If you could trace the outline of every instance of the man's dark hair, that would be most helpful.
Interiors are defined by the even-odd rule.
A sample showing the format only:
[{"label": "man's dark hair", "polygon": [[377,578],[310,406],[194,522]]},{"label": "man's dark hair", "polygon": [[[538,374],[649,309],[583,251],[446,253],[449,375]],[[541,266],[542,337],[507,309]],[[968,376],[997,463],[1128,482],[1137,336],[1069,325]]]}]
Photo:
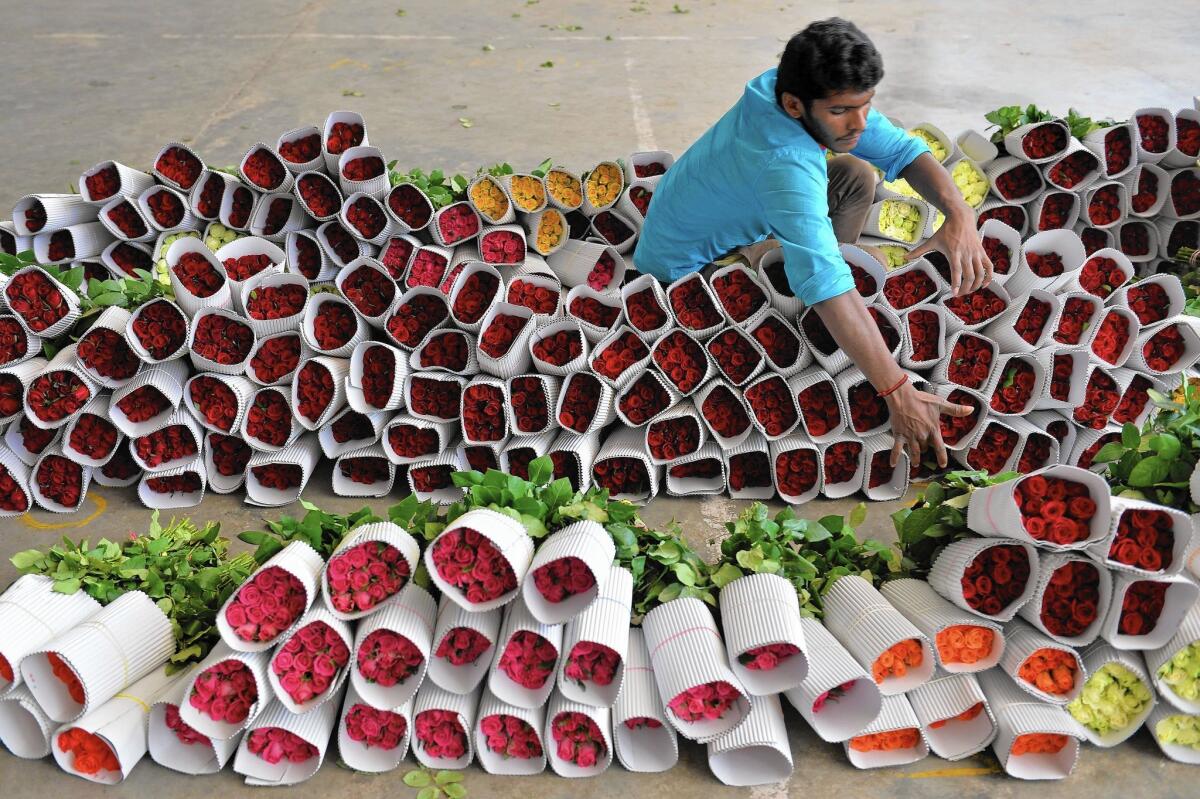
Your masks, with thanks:
[{"label": "man's dark hair", "polygon": [[777,103],[782,104],[783,93],[788,92],[799,98],[807,110],[813,101],[843,91],[867,91],[880,83],[884,73],[881,56],[869,38],[853,23],[837,17],[811,23],[789,40],[779,64],[775,91]]}]

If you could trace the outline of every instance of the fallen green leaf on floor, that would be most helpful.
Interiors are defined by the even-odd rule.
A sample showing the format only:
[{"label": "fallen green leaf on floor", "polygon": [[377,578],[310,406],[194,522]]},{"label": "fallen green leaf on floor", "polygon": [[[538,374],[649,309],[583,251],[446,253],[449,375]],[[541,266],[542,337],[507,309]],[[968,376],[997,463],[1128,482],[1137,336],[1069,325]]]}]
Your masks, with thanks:
[{"label": "fallen green leaf on floor", "polygon": [[561,104],[557,102],[550,102],[552,103],[548,103],[548,106],[552,108],[556,108],[560,107]]},{"label": "fallen green leaf on floor", "polygon": [[690,13],[688,9],[682,7],[678,4],[674,4],[672,9],[673,13],[679,14],[683,14]]},{"label": "fallen green leaf on floor", "polygon": [[402,8],[396,10],[395,15],[399,17],[403,17],[406,16],[406,10]]},{"label": "fallen green leaf on floor", "polygon": [[458,120],[460,124],[463,128],[469,128],[473,127],[473,122],[470,118],[464,117],[460,117]]},{"label": "fallen green leaf on floor", "polygon": [[356,90],[348,89],[344,89],[341,96],[348,97],[362,97],[364,96],[363,92]]},{"label": "fallen green leaf on floor", "polygon": [[490,52],[495,50],[494,46],[490,44],[485,44],[481,49],[485,52]]},{"label": "fallen green leaf on floor", "polygon": [[552,68],[554,65],[553,61],[546,61],[538,65],[542,68]]}]

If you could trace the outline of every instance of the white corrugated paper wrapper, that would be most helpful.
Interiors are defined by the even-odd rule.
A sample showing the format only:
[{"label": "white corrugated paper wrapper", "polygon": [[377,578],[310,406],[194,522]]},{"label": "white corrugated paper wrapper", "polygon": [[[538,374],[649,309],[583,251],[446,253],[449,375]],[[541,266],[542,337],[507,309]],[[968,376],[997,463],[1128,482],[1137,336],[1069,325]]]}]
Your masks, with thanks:
[{"label": "white corrugated paper wrapper", "polygon": [[724,784],[734,786],[764,785],[783,782],[793,773],[793,763],[787,729],[778,695],[770,695],[757,698],[745,722],[733,730],[708,743],[708,764],[714,775]]},{"label": "white corrugated paper wrapper", "polygon": [[[432,580],[443,593],[466,610],[478,612],[500,608],[517,596],[533,555],[533,542],[521,523],[498,512],[486,509],[474,509],[460,516],[441,533],[427,548],[425,554],[425,564]],[[465,593],[447,581],[440,573],[435,563],[434,554],[440,539],[453,532],[464,528],[474,530],[491,543],[505,560],[516,575],[517,589],[484,602],[475,603],[467,600]]]},{"label": "white corrugated paper wrapper", "polygon": [[100,784],[113,785],[126,778],[148,750],[147,730],[151,706],[160,696],[170,691],[186,674],[168,675],[162,664],[151,672],[78,720],[59,728],[55,737],[70,729],[77,728],[100,738],[106,743],[119,762],[119,771],[102,770],[90,774],[77,771],[73,754],[55,745],[51,749],[58,765],[66,772]]},{"label": "white corrugated paper wrapper", "polygon": [[[530,612],[523,600],[518,599],[505,609],[504,622],[500,631],[488,680],[488,689],[501,701],[522,707],[532,708],[545,704],[554,686],[554,673],[559,661],[563,660],[563,629],[561,625],[549,625],[540,623]],[[530,632],[545,640],[555,651],[555,663],[541,684],[535,687],[528,687],[514,680],[501,666],[505,652],[516,634],[521,632]]]},{"label": "white corrugated paper wrapper", "polygon": [[[954,542],[948,545],[935,557],[927,580],[937,593],[962,609],[997,622],[1006,622],[1013,618],[1019,610],[1033,595],[1039,569],[1039,560],[1036,549],[1029,543],[1012,539],[971,538]],[[1029,561],[1030,575],[1021,594],[996,614],[987,614],[972,608],[964,596],[961,583],[965,571],[979,555],[994,546],[1018,546],[1025,552]]]},{"label": "white corrugated paper wrapper", "polygon": [[[617,759],[629,771],[640,773],[660,773],[673,767],[678,760],[678,742],[676,733],[666,718],[666,711],[661,701],[651,665],[643,629],[630,627],[622,687],[613,706],[613,735]],[[647,719],[651,723],[637,723]]]},{"label": "white corrugated paper wrapper", "polygon": [[[500,608],[482,612],[470,612],[443,595],[439,604],[432,645],[434,654],[428,665],[427,672],[429,679],[442,689],[456,693],[468,694],[475,690],[484,678],[492,661],[494,650],[497,646],[502,614]],[[475,631],[490,643],[473,662],[455,665],[446,658],[435,655],[441,644],[450,633],[461,629]]]},{"label": "white corrugated paper wrapper", "polygon": [[[766,696],[798,687],[807,676],[809,669],[798,599],[793,585],[780,576],[762,573],[747,575],[725,585],[718,596],[729,663],[752,696]],[[741,659],[748,651],[773,644],[789,644],[800,650],[769,669],[752,669]]]},{"label": "white corrugated paper wrapper", "polygon": [[1159,703],[1154,708],[1146,722],[1147,729],[1165,755],[1174,761],[1194,765],[1200,765],[1200,747],[1194,744],[1188,745],[1177,742],[1166,742],[1160,736],[1171,728],[1174,720],[1188,718],[1190,714],[1185,713],[1167,703]]},{"label": "white corrugated paper wrapper", "polygon": [[[1033,700],[1025,694],[1005,675],[993,670],[979,674],[979,680],[996,720],[998,733],[992,744],[993,751],[1008,775],[1027,780],[1063,779],[1071,774],[1077,761],[1079,749],[1076,726],[1064,709]],[[1027,753],[1016,756],[1011,753],[1014,742],[1019,736],[1034,733],[1067,735],[1067,744],[1057,753]]]},{"label": "white corrugated paper wrapper", "polygon": [[[996,665],[1003,654],[1004,642],[1003,631],[999,624],[959,609],[938,594],[925,581],[906,578],[885,582],[880,590],[884,597],[930,640],[935,643],[934,649],[939,667],[949,673],[970,673],[984,670]],[[945,663],[936,644],[938,637],[950,628],[957,626],[969,626],[990,630],[993,634],[993,645],[989,654],[973,663],[959,662]]]},{"label": "white corrugated paper wrapper", "polygon": [[[371,773],[384,773],[397,768],[407,753],[412,733],[412,704],[411,699],[396,709],[384,712],[393,714],[404,721],[405,731],[399,743],[390,749],[360,741],[352,740],[347,725],[347,716],[358,706],[371,707],[357,693],[353,684],[347,688],[340,714],[337,736],[339,756],[347,765],[357,771]],[[396,721],[389,718],[390,723]]]},{"label": "white corrugated paper wrapper", "polygon": [[[529,709],[506,704],[498,699],[485,687],[479,705],[475,727],[473,732],[476,751],[481,767],[490,774],[527,776],[542,773],[546,767],[546,743],[542,738],[545,727],[545,709],[540,707]],[[505,716],[517,719],[532,730],[542,750],[537,756],[523,757],[495,751],[490,747],[488,731],[498,722],[508,725]],[[507,741],[511,738],[505,726],[501,734]]]},{"label": "white corrugated paper wrapper", "polygon": [[[303,715],[312,712],[338,695],[348,673],[349,665],[349,657],[353,656],[354,638],[352,630],[349,624],[335,617],[322,600],[314,603],[296,625],[279,639],[279,644],[272,657],[268,672],[268,679],[276,695],[276,700],[290,712]],[[325,625],[332,629],[342,641],[349,653],[346,665],[342,666],[330,679],[330,686],[323,692],[303,701],[297,701],[285,690],[275,670],[276,662],[291,639],[302,634],[311,625]],[[302,648],[298,651],[302,653],[310,650]]]},{"label": "white corrugated paper wrapper", "polygon": [[[531,614],[545,624],[562,624],[579,615],[602,593],[615,553],[615,545],[611,536],[601,524],[582,519],[554,532],[539,545],[529,568],[529,577],[523,582],[522,597]],[[592,578],[593,584],[588,590],[568,595],[560,601],[552,602],[537,588],[535,579],[540,569],[569,558],[581,560]]]},{"label": "white corrugated paper wrapper", "polygon": [[825,623],[829,630],[846,648],[865,669],[871,669],[878,658],[893,646],[909,639],[919,642],[922,652],[921,663],[912,665],[904,676],[886,676],[878,688],[885,696],[899,694],[919,686],[932,676],[935,664],[932,646],[927,638],[864,579],[854,574],[837,580],[829,590],[825,598]]},{"label": "white corrugated paper wrapper", "polygon": [[[169,620],[148,596],[139,591],[132,591],[121,596],[86,619],[29,654],[21,663],[22,677],[37,701],[52,719],[68,723],[80,718],[150,672],[174,653],[176,644]],[[85,702],[79,703],[69,696],[66,685],[53,675],[47,653],[55,653],[73,671],[83,687]]]},{"label": "white corrugated paper wrapper", "polygon": [[[246,777],[246,784],[256,786],[293,785],[311,778],[321,767],[333,731],[337,722],[341,701],[340,688],[332,701],[325,702],[313,712],[298,715],[290,712],[278,700],[268,706],[251,729],[243,736],[234,759],[233,771]],[[315,755],[301,762],[292,762],[286,757],[274,764],[250,750],[250,744],[256,730],[278,728],[296,735],[318,751]]]},{"label": "white corrugated paper wrapper", "polygon": [[[595,776],[604,772],[612,762],[613,754],[611,715],[609,708],[596,708],[569,701],[556,691],[549,701],[543,738],[544,745],[551,768],[561,777],[578,778]],[[593,765],[583,766],[562,757],[553,735],[555,723],[561,716],[569,713],[577,713],[585,715],[594,722],[600,733],[602,740],[602,751],[598,752]]]},{"label": "white corrugated paper wrapper", "polygon": [[[376,543],[397,551],[407,567],[404,588],[420,564],[419,545],[409,533],[397,524],[390,522],[374,522],[362,525],[350,531],[336,547],[322,571],[320,582],[322,594],[326,604],[335,617],[347,621],[359,619],[382,609],[383,599],[366,609],[342,611],[335,607],[331,597],[329,581],[330,568],[339,557],[348,555],[350,550],[365,544]],[[392,568],[396,568],[401,564],[397,562]]]},{"label": "white corrugated paper wrapper", "polygon": [[[257,717],[275,697],[275,690],[267,675],[271,655],[268,651],[252,652],[237,652],[222,641],[215,645],[210,653],[190,674],[183,684],[183,692],[179,706],[181,720],[189,726],[214,741],[226,741],[234,738],[253,724]],[[255,699],[243,721],[231,722],[203,713],[189,702],[197,680],[203,677],[209,669],[222,663],[236,660],[243,664],[253,678],[255,685]]]},{"label": "white corrugated paper wrapper", "polygon": [[234,754],[241,740],[241,733],[224,740],[210,738],[207,742],[184,743],[166,724],[166,715],[169,704],[179,709],[186,703],[190,680],[182,679],[161,695],[151,708],[149,722],[148,742],[150,757],[160,765],[178,772],[191,775],[214,774],[220,771]]},{"label": "white corrugated paper wrapper", "polygon": [[20,665],[23,658],[54,638],[68,631],[101,609],[100,603],[81,590],[67,595],[54,590],[54,580],[48,576],[30,574],[19,577],[0,596],[0,630],[4,631],[0,639],[0,655],[12,670],[13,681],[0,680],[0,698],[22,685]]},{"label": "white corrugated paper wrapper", "polygon": [[[397,711],[411,700],[424,680],[433,650],[433,638],[436,610],[436,603],[426,590],[410,582],[398,593],[383,603],[357,626],[349,667],[352,691],[375,708]],[[390,686],[386,686],[365,676],[358,666],[360,652],[369,636],[379,630],[387,630],[405,639],[421,653],[422,661],[406,679]]]},{"label": "white corrugated paper wrapper", "polygon": [[1183,713],[1187,714],[1200,715],[1200,697],[1187,697],[1176,691],[1172,685],[1189,685],[1194,683],[1187,671],[1173,666],[1172,661],[1175,656],[1182,653],[1194,642],[1200,642],[1200,604],[1195,604],[1180,623],[1174,635],[1164,646],[1144,653],[1148,669],[1153,678],[1160,697]]},{"label": "white corrugated paper wrapper", "polygon": [[[1067,708],[1083,737],[1099,748],[1110,748],[1123,742],[1135,734],[1151,714],[1156,703],[1152,683],[1141,655],[1136,652],[1120,651],[1103,641],[1098,641],[1080,652],[1089,677],[1081,697]],[[1086,713],[1088,709],[1083,700],[1089,696],[1089,691],[1100,691],[1099,686],[1089,687],[1089,683],[1098,678],[1100,670],[1110,664],[1123,668],[1134,675],[1148,696],[1144,706],[1138,712],[1128,714],[1126,726],[1100,732],[1085,724],[1076,714]],[[1106,705],[1109,699],[1106,693],[1098,693],[1097,700]],[[1129,689],[1121,689],[1122,696]]]},{"label": "white corrugated paper wrapper", "polygon": [[[975,676],[971,674],[952,674],[939,670],[931,681],[907,694],[909,702],[921,725],[923,735],[934,754],[948,760],[960,760],[980,752],[990,744],[998,732],[988,704]],[[979,704],[983,706],[978,714],[970,720],[956,718]]]},{"label": "white corrugated paper wrapper", "polygon": [[[1083,662],[1076,650],[1053,640],[1020,619],[1014,619],[1005,626],[1007,644],[999,666],[1001,671],[1006,674],[1019,689],[1049,704],[1063,706],[1080,694],[1087,675]],[[1056,694],[1045,691],[1020,677],[1020,668],[1034,653],[1042,649],[1051,649],[1066,652],[1077,661],[1073,687],[1065,693]]]},{"label": "white corrugated paper wrapper", "polygon": [[0,695],[0,743],[16,757],[33,760],[41,759],[50,754],[56,723],[47,716],[24,685]]},{"label": "white corrugated paper wrapper", "polygon": [[[800,618],[810,658],[810,670],[804,681],[797,687],[785,692],[789,701],[818,735],[827,742],[842,742],[856,735],[880,713],[882,700],[880,691],[872,679],[830,632],[816,619]],[[834,690],[845,691],[835,696],[828,695]]]},{"label": "white corrugated paper wrapper", "polygon": [[[226,617],[229,606],[237,599],[244,588],[251,584],[258,574],[269,569],[277,569],[296,577],[306,593],[305,609],[309,608],[319,595],[319,577],[325,562],[312,547],[301,541],[292,541],[253,573],[243,586],[231,595],[217,615],[216,624],[223,641],[234,650],[246,652],[259,652],[269,650],[288,630],[282,631],[272,639],[264,641],[247,641],[238,636]],[[300,613],[290,629],[297,624],[304,613]]]},{"label": "white corrugated paper wrapper", "polygon": [[[626,663],[633,592],[633,578],[630,570],[611,564],[602,583],[602,588],[596,599],[583,611],[567,623],[564,631],[557,677],[559,690],[566,699],[590,706],[611,707],[620,693]],[[603,685],[593,679],[583,680],[572,679],[567,673],[570,657],[576,646],[586,644],[611,650],[617,655],[617,664],[609,682]]]},{"label": "white corrugated paper wrapper", "polygon": [[[419,764],[432,769],[461,769],[469,765],[473,757],[472,734],[481,693],[478,687],[470,693],[464,694],[451,693],[431,683],[427,682],[418,693],[413,704],[413,728],[411,748]],[[459,758],[432,757],[426,750],[417,734],[422,714],[430,711],[448,712],[454,715],[465,740],[464,753]]]},{"label": "white corrugated paper wrapper", "polygon": [[[908,700],[903,695],[883,696],[881,711],[877,718],[857,735],[843,744],[848,759],[856,768],[865,769],[897,766],[916,762],[928,756],[929,746],[921,731],[920,724]],[[914,729],[917,733],[917,744],[911,747],[886,751],[858,751],[854,749],[855,738],[903,729]]]},{"label": "white corrugated paper wrapper", "polygon": [[[660,699],[667,708],[667,720],[687,739],[706,743],[735,728],[745,720],[751,705],[750,697],[728,664],[724,645],[710,610],[699,599],[683,598],[673,600],[651,610],[643,620],[643,628]],[[684,692],[711,683],[728,683],[739,694],[719,718],[685,721],[669,709],[670,702]]]}]

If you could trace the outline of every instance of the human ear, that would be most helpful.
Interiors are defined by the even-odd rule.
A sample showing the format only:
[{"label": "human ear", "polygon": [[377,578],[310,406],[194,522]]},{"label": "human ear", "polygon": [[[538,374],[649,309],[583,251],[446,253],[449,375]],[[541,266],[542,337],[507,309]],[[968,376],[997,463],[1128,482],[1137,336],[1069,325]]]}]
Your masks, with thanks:
[{"label": "human ear", "polygon": [[798,120],[804,118],[804,106],[801,100],[791,93],[785,92],[782,95],[782,106],[786,113],[793,118]]}]

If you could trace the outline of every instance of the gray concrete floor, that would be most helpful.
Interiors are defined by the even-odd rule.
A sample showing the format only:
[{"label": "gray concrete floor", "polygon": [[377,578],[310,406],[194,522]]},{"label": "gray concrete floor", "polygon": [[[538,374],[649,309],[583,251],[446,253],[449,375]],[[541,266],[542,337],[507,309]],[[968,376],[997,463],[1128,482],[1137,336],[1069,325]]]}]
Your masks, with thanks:
[{"label": "gray concrete floor", "polygon": [[[931,121],[951,133],[984,125],[983,112],[1015,101],[1122,118],[1140,106],[1184,107],[1196,92],[1194,31],[1200,26],[1200,5],[1187,2],[1129,3],[1099,2],[1061,7],[1019,2],[896,2],[856,0],[818,4],[769,0],[682,0],[679,14],[664,0],[606,0],[592,3],[512,0],[342,0],[175,3],[121,0],[100,3],[0,0],[4,30],[0,138],[6,157],[0,169],[0,210],[27,193],[63,191],[91,164],[110,158],[145,168],[163,143],[181,137],[213,165],[233,164],[255,140],[272,143],[281,131],[322,121],[330,110],[346,108],[364,112],[372,140],[401,166],[465,171],[503,160],[527,169],[548,156],[577,169],[639,149],[663,148],[680,153],[737,99],[746,80],[774,64],[787,38],[811,19],[836,14],[855,20],[876,41],[888,68],[876,107],[908,123]],[[549,775],[530,779],[492,778],[472,766],[465,781],[471,797],[703,795],[770,799],[853,790],[856,794],[931,797],[1012,796],[1028,786],[1003,776],[990,754],[953,764],[932,758],[907,768],[859,773],[836,746],[823,744],[788,713],[797,774],[788,783],[750,790],[723,788],[708,771],[702,747],[685,745],[680,765],[663,776],[632,775],[615,766],[601,778],[572,784]],[[1036,788],[1046,797],[1195,795],[1194,774],[1162,758],[1146,732],[1116,750],[1085,749],[1073,779]],[[145,761],[124,785],[105,790],[66,776],[49,761],[28,763],[0,754],[0,794],[16,799],[69,790],[79,797],[250,795],[230,771],[205,779],[185,778]],[[40,512],[0,523],[3,554],[52,544],[60,535],[97,537],[144,529],[146,515],[132,490],[98,489],[80,514],[60,517]],[[744,503],[717,499],[656,501],[645,511],[650,523],[678,519],[692,542],[705,547]],[[288,795],[410,796],[397,773],[374,778],[328,766]],[[254,527],[264,514],[229,497],[210,496],[192,515],[221,521],[229,534]],[[331,496],[328,468],[317,474],[305,498],[333,509],[352,509],[364,503]],[[864,534],[890,536],[888,513],[899,503],[872,505]],[[814,516],[847,511],[852,503],[815,502],[803,509]],[[6,559],[0,563],[0,586],[15,576]]]}]

